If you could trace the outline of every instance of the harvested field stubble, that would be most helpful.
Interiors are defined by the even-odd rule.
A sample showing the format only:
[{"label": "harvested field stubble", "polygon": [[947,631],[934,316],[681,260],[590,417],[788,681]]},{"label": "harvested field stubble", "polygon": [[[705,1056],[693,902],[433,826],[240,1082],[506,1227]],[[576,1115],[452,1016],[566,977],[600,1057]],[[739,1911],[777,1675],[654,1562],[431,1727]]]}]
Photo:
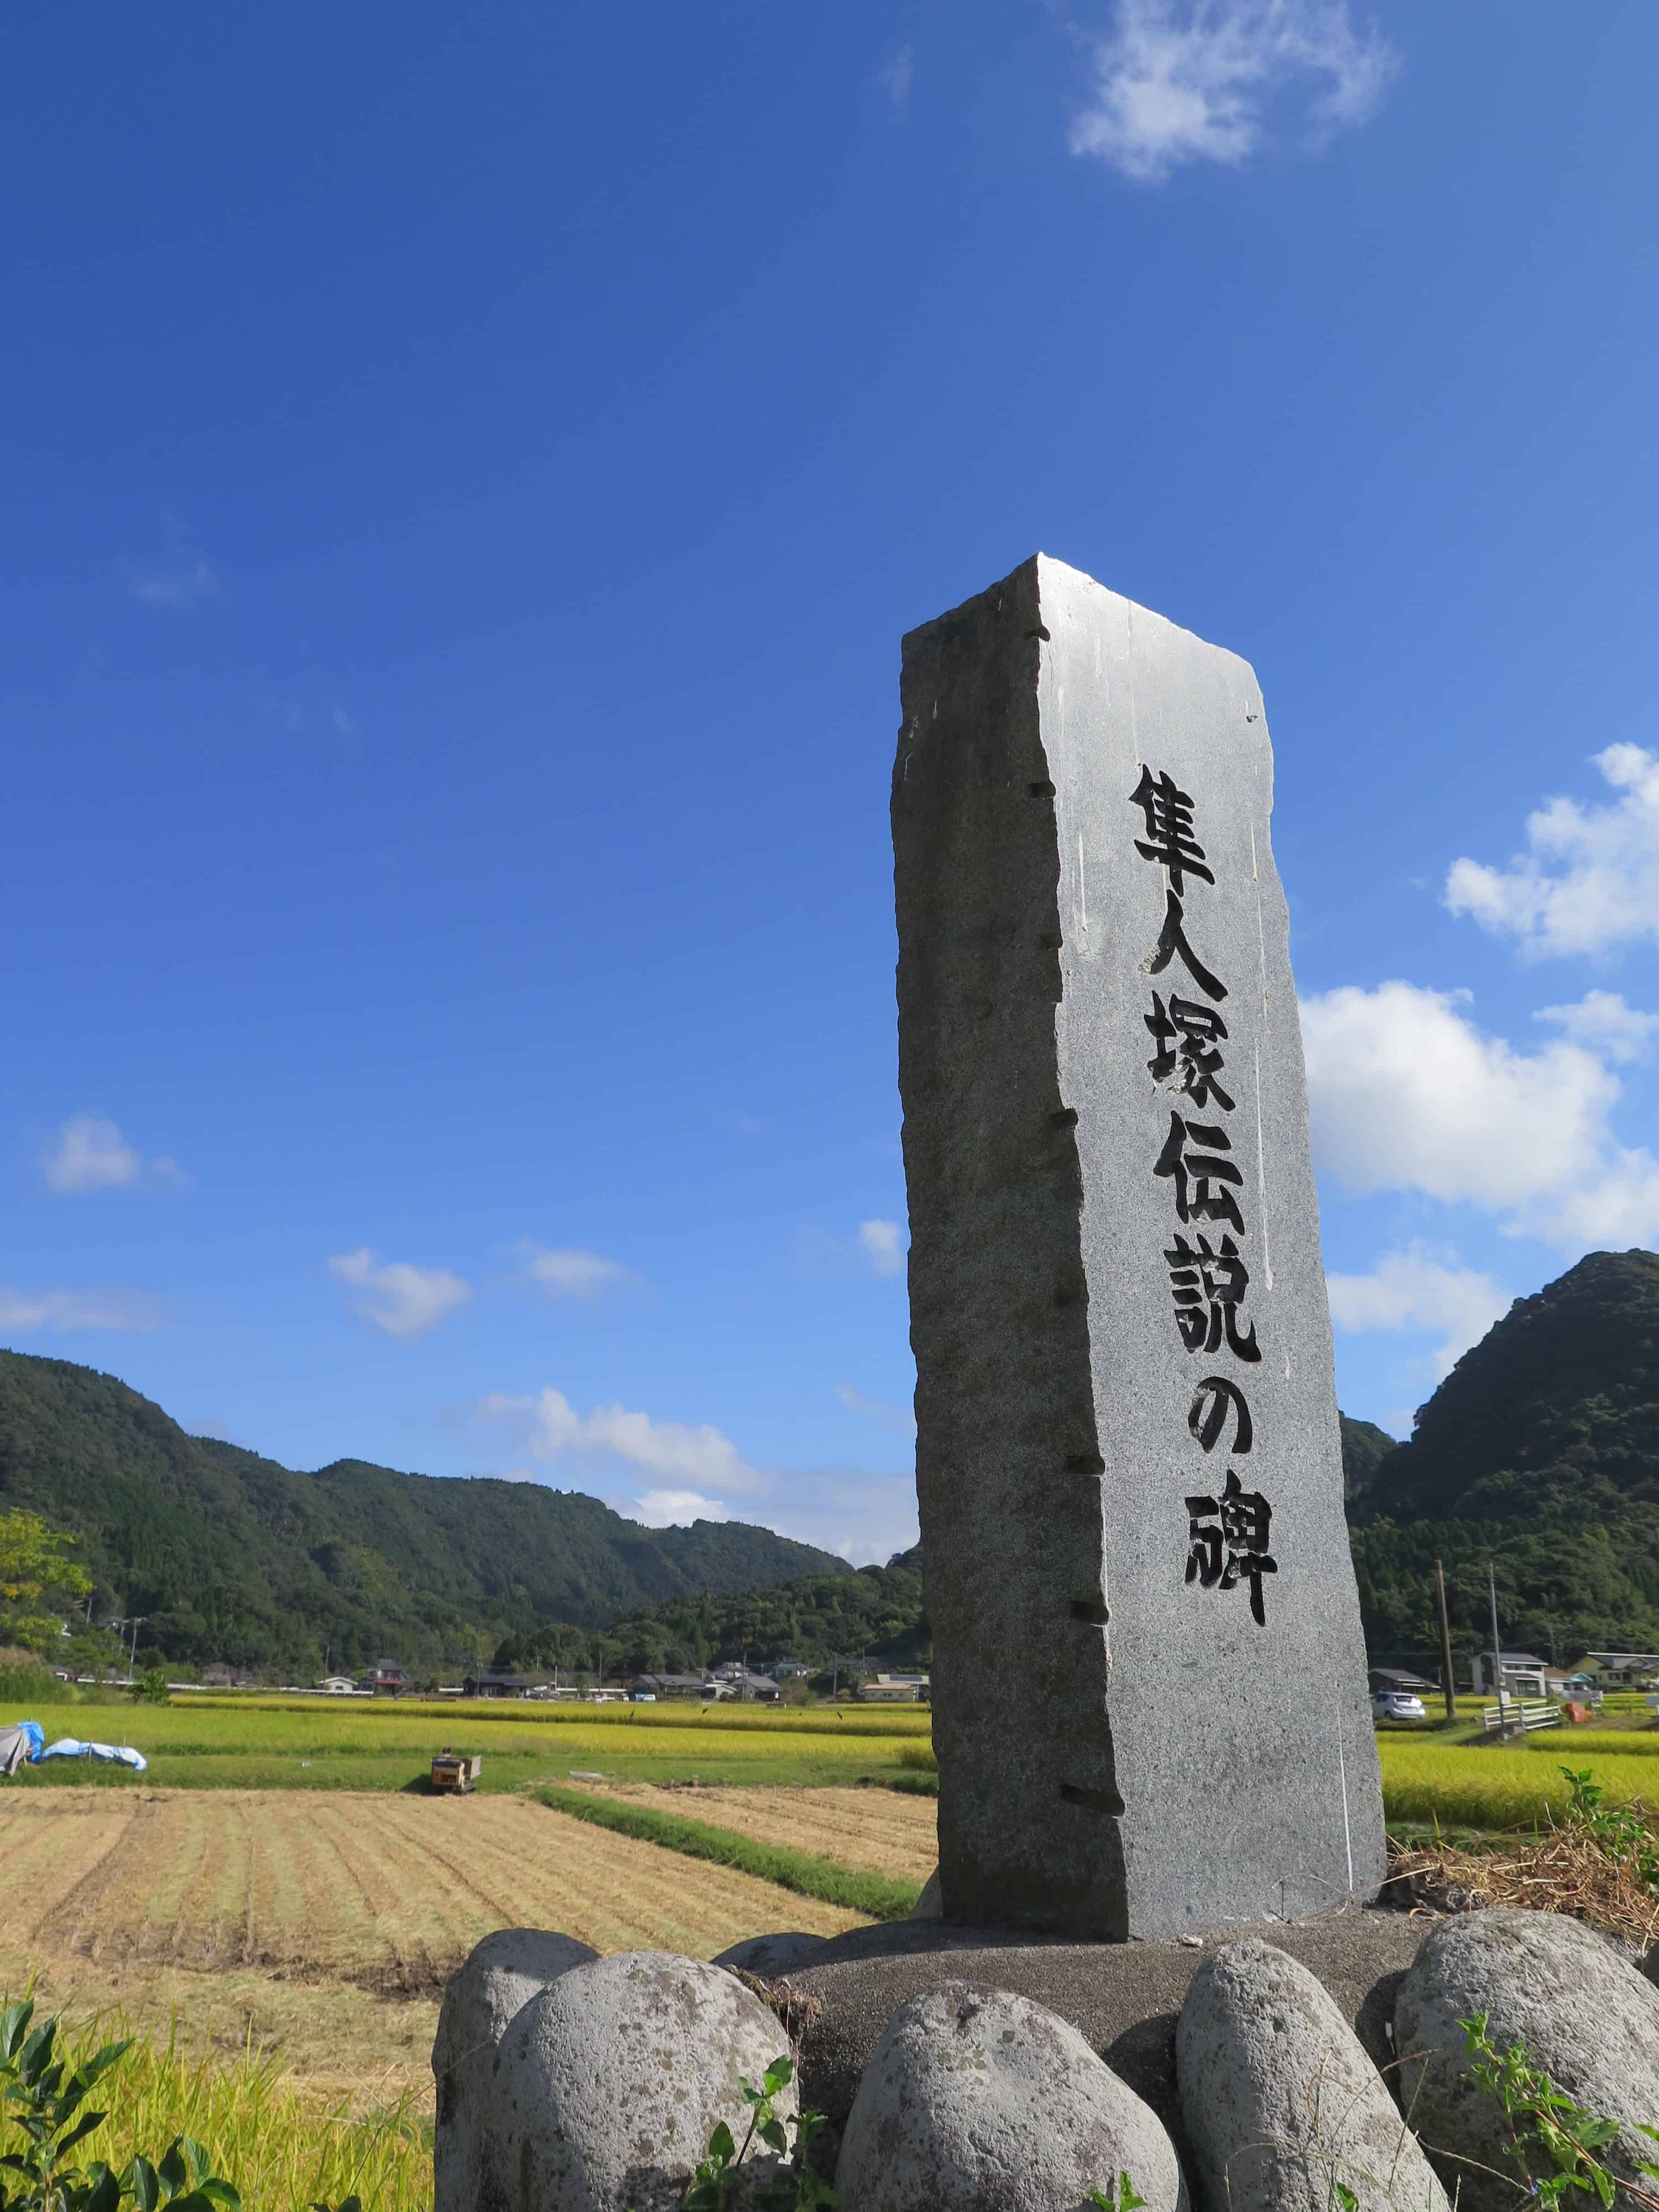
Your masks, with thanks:
[{"label": "harvested field stubble", "polygon": [[1638,1878],[1628,1864],[1619,1863],[1582,1828],[1558,1828],[1537,1844],[1472,1850],[1447,1844],[1390,1851],[1389,1879],[1408,1886],[1412,1900],[1432,1910],[1462,1910],[1500,1906],[1571,1914],[1644,1951],[1659,1934],[1659,1899]]},{"label": "harvested field stubble", "polygon": [[937,1801],[879,1790],[851,1789],[703,1788],[627,1784],[605,1786],[599,1793],[708,1823],[766,1842],[823,1856],[850,1867],[925,1882],[938,1864]]},{"label": "harvested field stubble", "polygon": [[799,1898],[730,1869],[697,1864],[631,1838],[601,1832],[523,1800],[156,1791],[138,1786],[125,1793],[27,1791],[0,1798],[0,1862],[9,1869],[0,1936],[0,1983],[18,1989],[38,1970],[45,2002],[83,2014],[117,2003],[151,2021],[179,2012],[194,2046],[276,2048],[303,2081],[330,2094],[365,2094],[363,2052],[385,2058],[369,2087],[378,2103],[412,2087],[424,2102],[436,1998],[450,1971],[483,1934],[505,1924],[559,1928],[603,1951],[660,1948],[708,1958],[742,1937],[787,1924],[828,1935],[860,1923],[861,1915]]}]

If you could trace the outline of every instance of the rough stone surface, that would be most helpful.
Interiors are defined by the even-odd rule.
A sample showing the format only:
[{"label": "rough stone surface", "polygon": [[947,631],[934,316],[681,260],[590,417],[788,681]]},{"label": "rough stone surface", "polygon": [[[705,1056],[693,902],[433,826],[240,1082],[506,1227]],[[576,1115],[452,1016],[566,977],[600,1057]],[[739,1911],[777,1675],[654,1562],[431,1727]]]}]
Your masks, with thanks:
[{"label": "rough stone surface", "polygon": [[1185,2140],[1199,2193],[1209,2205],[1235,2212],[1331,2212],[1339,2183],[1354,2191],[1363,2212],[1447,2212],[1447,2198],[1372,2059],[1314,1974],[1281,1949],[1257,1938],[1228,1942],[1203,1958],[1188,1990],[1176,2031],[1176,2068]]},{"label": "rough stone surface", "polygon": [[566,1971],[595,1960],[598,1954],[589,1947],[560,1933],[520,1929],[499,1930],[483,1939],[447,1985],[431,2057],[437,2094],[434,2136],[434,2212],[471,2212],[478,2199],[480,2169],[489,2155],[483,2129],[499,2043],[509,2023],[524,2005]]},{"label": "rough stone surface", "polygon": [[1518,2039],[1560,2089],[1585,2108],[1621,2124],[1622,2133],[1608,2162],[1628,2176],[1656,2148],[1638,2130],[1659,2123],[1659,1990],[1608,1942],[1572,1918],[1547,1913],[1491,1908],[1442,1923],[1431,1932],[1399,1990],[1395,2016],[1402,2106],[1448,2185],[1460,2187],[1462,2212],[1506,2212],[1517,2200],[1507,2179],[1501,2110],[1470,2078],[1460,2020],[1485,2013],[1494,2045],[1504,2051]]},{"label": "rough stone surface", "polygon": [[[787,2039],[775,2016],[730,1972],[674,1954],[644,1952],[617,1954],[572,1970],[531,2002],[512,2022],[499,2051],[489,2120],[505,2212],[670,2212],[720,2119],[740,2136],[748,2115],[737,2087],[739,2075],[757,2082],[771,2061],[787,2051]],[[793,2083],[777,2101],[781,2112],[797,2110]]]},{"label": "rough stone surface", "polygon": [[[855,1930],[830,1940],[817,1964],[791,1976],[791,1990],[818,2002],[801,2033],[801,2096],[805,2106],[826,2112],[834,2135],[845,2124],[865,2066],[897,2007],[919,1991],[957,1978],[1019,1993],[1067,2020],[1181,2141],[1173,2044],[1176,2015],[1206,1948],[1170,1940],[1122,1944],[1071,1944],[1017,1934],[953,1929],[943,1923],[908,1922]],[[1421,1940],[1421,1928],[1396,1912],[1358,1911],[1255,1930],[1310,1968],[1379,2067],[1389,2064],[1395,1990]]]},{"label": "rough stone surface", "polygon": [[1091,2190],[1110,2188],[1126,2170],[1152,2212],[1178,2212],[1187,2201],[1176,2152],[1156,2116],[1095,2054],[1078,2031],[1057,2015],[1017,1995],[963,1981],[952,1981],[914,1996],[897,2009],[867,2066],[843,2135],[835,2183],[846,2212],[1073,2212]]},{"label": "rough stone surface", "polygon": [[908,1917],[912,1920],[930,1921],[943,1918],[943,1908],[939,1874],[937,1869],[929,1877]]},{"label": "rough stone surface", "polygon": [[814,1934],[793,1931],[761,1936],[745,1939],[728,1948],[711,1962],[716,1966],[746,1972],[765,1980],[792,1973],[799,1967],[813,1963],[824,1948],[828,1939]]},{"label": "rough stone surface", "polygon": [[[1201,1932],[1326,1910],[1376,1890],[1384,1867],[1380,1784],[1342,1494],[1340,1443],[1285,905],[1271,857],[1272,759],[1259,690],[1249,665],[1041,556],[985,593],[906,637],[892,803],[899,949],[897,980],[921,1536],[934,1644],[932,1688],[944,1895],[952,1921],[1109,1939]],[[1189,1580],[1189,1499],[1228,1492],[1271,1508],[1259,1626],[1250,1580],[1201,1538],[1206,1580]],[[1177,1236],[1227,1288],[1249,1271],[1234,1328],[1188,1350],[1172,1298]],[[1144,769],[1189,795],[1202,861],[1165,866],[1136,794]],[[1154,1074],[1175,1000],[1225,1021],[1217,1091],[1179,1058]],[[1219,1000],[1178,950],[1160,961],[1176,905],[1183,939]],[[1202,1294],[1188,1320],[1206,1331],[1212,1309]]]}]

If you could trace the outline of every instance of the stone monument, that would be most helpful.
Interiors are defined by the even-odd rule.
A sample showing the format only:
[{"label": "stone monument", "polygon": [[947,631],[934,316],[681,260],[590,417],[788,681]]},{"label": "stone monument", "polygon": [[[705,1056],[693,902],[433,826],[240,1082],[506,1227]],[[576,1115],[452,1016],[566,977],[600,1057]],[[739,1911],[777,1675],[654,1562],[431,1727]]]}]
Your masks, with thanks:
[{"label": "stone monument", "polygon": [[921,1525],[931,1620],[943,1910],[951,1923],[1114,1939],[1177,1935],[1319,1911],[1374,1893],[1384,1869],[1380,1782],[1342,1495],[1339,1429],[1286,915],[1268,838],[1273,770],[1261,694],[1249,665],[1042,555],[989,590],[906,637],[892,804],[899,950],[897,977]]}]

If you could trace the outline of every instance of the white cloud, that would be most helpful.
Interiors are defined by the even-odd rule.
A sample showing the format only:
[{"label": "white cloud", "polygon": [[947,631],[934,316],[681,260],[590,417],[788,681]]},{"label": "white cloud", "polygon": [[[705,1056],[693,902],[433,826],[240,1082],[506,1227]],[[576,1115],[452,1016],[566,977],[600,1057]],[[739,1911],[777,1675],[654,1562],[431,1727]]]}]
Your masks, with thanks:
[{"label": "white cloud", "polygon": [[848,1382],[838,1382],[835,1386],[836,1393],[844,1409],[852,1413],[869,1419],[895,1431],[914,1437],[916,1429],[914,1413],[909,1407],[866,1395]]},{"label": "white cloud", "polygon": [[1593,989],[1577,1002],[1539,1008],[1533,1018],[1560,1025],[1571,1040],[1621,1064],[1651,1057],[1655,1034],[1659,1031],[1659,1016],[1632,1009],[1619,994]]},{"label": "white cloud", "polygon": [[157,1302],[147,1294],[120,1290],[27,1291],[0,1287],[0,1328],[13,1332],[97,1330],[141,1332],[156,1329],[164,1324]]},{"label": "white cloud", "polygon": [[896,111],[902,111],[908,102],[913,82],[914,58],[912,46],[906,45],[892,54],[878,73],[878,81]]},{"label": "white cloud", "polygon": [[1479,1340],[1509,1307],[1510,1300],[1489,1275],[1435,1260],[1419,1243],[1384,1255],[1370,1275],[1328,1274],[1327,1284],[1333,1321],[1340,1330],[1354,1334],[1376,1331],[1432,1330],[1443,1338],[1434,1360],[1437,1381],[1445,1376],[1464,1352]]},{"label": "white cloud", "polygon": [[606,1500],[617,1513],[648,1527],[687,1526],[699,1519],[724,1522],[732,1517],[723,1502],[690,1490],[652,1490],[637,1498],[615,1498]]},{"label": "white cloud", "polygon": [[1183,163],[1203,160],[1236,167],[1262,143],[1271,101],[1296,88],[1312,94],[1305,105],[1305,135],[1317,147],[1337,129],[1362,124],[1375,112],[1396,65],[1394,53],[1375,33],[1359,33],[1346,0],[1118,0],[1113,32],[1093,44],[1094,100],[1069,132],[1072,151],[1101,158],[1137,182],[1160,183]]},{"label": "white cloud", "polygon": [[145,605],[180,611],[215,594],[219,588],[219,578],[210,564],[190,545],[186,534],[176,520],[167,519],[164,532],[164,550],[160,559],[146,563],[128,563],[125,571],[128,594]]},{"label": "white cloud", "polygon": [[1482,1035],[1463,1012],[1467,993],[1441,993],[1391,981],[1370,992],[1347,986],[1304,1000],[1301,1011],[1316,1155],[1334,1179],[1354,1194],[1412,1190],[1448,1203],[1470,1202],[1493,1215],[1510,1233],[1534,1235],[1566,1249],[1650,1241],[1659,1230],[1659,1160],[1617,1146],[1607,1122],[1621,1089],[1618,1078],[1581,1044],[1557,1040],[1533,1054],[1516,1052],[1505,1040]]},{"label": "white cloud", "polygon": [[549,1464],[566,1455],[611,1455],[672,1484],[676,1479],[708,1496],[720,1492],[753,1492],[769,1487],[766,1475],[744,1460],[731,1440],[715,1427],[654,1420],[652,1416],[613,1404],[580,1416],[561,1391],[548,1386],[534,1397],[491,1393],[480,1402],[479,1411],[487,1419],[509,1420],[524,1431],[532,1457]]},{"label": "white cloud", "polygon": [[77,1194],[131,1187],[143,1182],[177,1182],[182,1180],[175,1161],[169,1156],[144,1157],[126,1139],[112,1119],[93,1114],[81,1114],[67,1120],[42,1154],[41,1170],[49,1188],[60,1194]]},{"label": "white cloud", "polygon": [[1454,915],[1470,915],[1489,934],[1512,937],[1528,958],[1597,952],[1632,940],[1659,939],[1659,758],[1634,744],[1613,744],[1593,757],[1607,785],[1624,795],[1607,804],[1584,807],[1568,797],[1553,797],[1527,817],[1528,849],[1503,871],[1463,857],[1448,871],[1444,902]]},{"label": "white cloud", "polygon": [[406,1262],[380,1262],[368,1247],[329,1258],[328,1267],[334,1279],[368,1294],[352,1302],[354,1311],[385,1333],[403,1340],[413,1340],[473,1296],[470,1284],[447,1269],[420,1267]]},{"label": "white cloud", "polygon": [[360,725],[342,705],[336,703],[331,708],[331,720],[336,733],[345,738],[354,738],[360,733]]},{"label": "white cloud", "polygon": [[526,1256],[526,1273],[553,1297],[574,1299],[590,1304],[597,1304],[606,1291],[635,1283],[639,1279],[626,1267],[581,1249],[546,1249],[528,1243],[520,1248]]},{"label": "white cloud", "polygon": [[904,1265],[903,1232],[897,1221],[878,1218],[860,1222],[858,1235],[860,1246],[876,1273],[888,1278],[899,1273]]}]

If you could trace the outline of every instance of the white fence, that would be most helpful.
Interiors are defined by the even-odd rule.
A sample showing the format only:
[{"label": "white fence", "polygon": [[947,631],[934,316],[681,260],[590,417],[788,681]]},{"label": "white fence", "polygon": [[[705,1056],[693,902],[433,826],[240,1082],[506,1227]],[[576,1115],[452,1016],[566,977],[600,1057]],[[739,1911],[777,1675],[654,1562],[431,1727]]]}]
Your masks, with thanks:
[{"label": "white fence", "polygon": [[1553,1703],[1544,1701],[1524,1701],[1506,1698],[1501,1705],[1486,1705],[1483,1710],[1483,1726],[1487,1730],[1519,1727],[1523,1732],[1561,1725],[1561,1709]]}]

